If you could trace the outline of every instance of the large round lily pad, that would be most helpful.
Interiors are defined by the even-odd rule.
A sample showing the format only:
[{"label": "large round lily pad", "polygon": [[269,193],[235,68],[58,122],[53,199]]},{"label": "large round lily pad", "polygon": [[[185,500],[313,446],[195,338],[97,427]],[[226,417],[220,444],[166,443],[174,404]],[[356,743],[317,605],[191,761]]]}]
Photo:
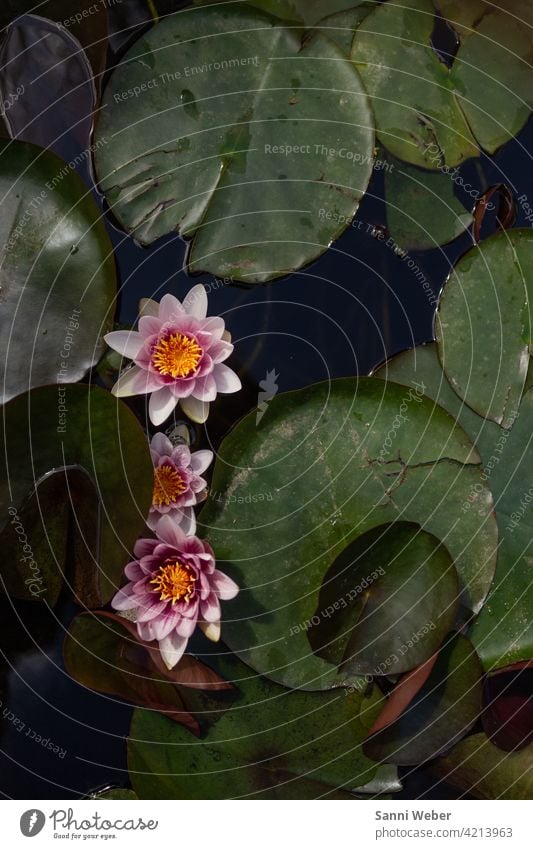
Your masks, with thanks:
[{"label": "large round lily pad", "polygon": [[137,41],[113,74],[105,92],[97,130],[96,165],[100,184],[117,219],[140,243],[147,244],[172,231],[193,239],[188,262],[191,272],[206,271],[250,282],[262,282],[289,273],[319,256],[346,227],[366,189],[372,169],[374,135],[372,114],[358,73],[334,41],[319,31],[302,43],[302,32],[252,8],[216,5],[209,8],[191,8],[167,17]]},{"label": "large round lily pad", "polygon": [[[533,619],[531,607],[531,580],[533,557],[533,494],[523,474],[533,463],[533,392],[530,388],[522,398],[511,430],[505,430],[474,413],[453,391],[439,364],[436,347],[432,344],[415,348],[393,358],[377,372],[376,376],[410,386],[414,379],[424,383],[427,394],[455,416],[477,447],[483,460],[483,479],[493,493],[500,534],[497,567],[492,587],[486,602],[472,626],[471,637],[486,670],[493,669],[533,657]],[[477,485],[460,507],[463,513],[477,510]]]},{"label": "large round lily pad", "polygon": [[131,558],[131,550],[137,537],[141,534],[151,501],[153,484],[153,467],[145,434],[128,407],[100,388],[79,385],[42,387],[13,400],[4,407],[3,446],[0,463],[0,543],[2,547],[2,577],[8,589],[19,597],[44,599],[53,605],[59,594],[66,574],[80,600],[89,605],[98,606],[108,601],[122,582],[122,568]]},{"label": "large round lily pad", "polygon": [[479,153],[476,142],[469,128],[455,92],[455,85],[448,68],[438,57],[431,44],[434,21],[434,10],[431,0],[390,0],[375,9],[362,23],[353,42],[352,55],[370,97],[376,120],[376,126],[380,142],[397,157],[412,164],[434,170],[444,165],[454,166]]},{"label": "large round lily pad", "polygon": [[116,286],[116,277],[112,246],[96,204],[81,180],[68,165],[53,154],[22,142],[3,142],[0,146],[0,188],[3,214],[0,218],[0,245],[3,249],[0,283],[2,294],[0,325],[1,400],[5,401],[35,386],[52,383],[72,383],[78,381],[99,358],[104,349],[103,336],[111,327]]},{"label": "large round lily pad", "polygon": [[530,312],[533,287],[533,232],[529,229],[517,229],[496,234],[467,252],[454,268],[440,298],[436,327],[439,355],[445,372],[454,390],[477,413],[505,427],[512,425],[524,386],[529,364],[529,349],[532,339]]},{"label": "large round lily pad", "polygon": [[[495,564],[496,530],[490,493],[480,478],[479,458],[465,434],[448,414],[422,395],[423,384],[411,385],[409,390],[369,378],[341,379],[275,397],[258,427],[253,413],[244,418],[221,444],[212,480],[212,494],[200,516],[199,526],[212,543],[225,568],[242,587],[238,597],[225,605],[223,633],[231,649],[263,674],[289,686],[317,689],[350,683],[354,678],[312,652],[309,636],[325,577],[338,556],[362,534],[382,524],[401,521],[415,522],[445,545],[455,562],[461,585],[463,606],[478,611],[491,584]],[[462,514],[461,504],[475,488],[477,510]]]},{"label": "large round lily pad", "polygon": [[[436,538],[409,523],[397,522],[390,525],[380,526],[361,536],[343,552],[326,575],[321,589],[316,615],[320,622],[308,630],[309,640],[315,652],[347,673],[373,675],[395,675],[418,666],[432,655],[453,626],[459,599],[459,591],[457,574],[448,552]],[[338,599],[343,599],[346,606],[340,604]]]},{"label": "large round lily pad", "polygon": [[362,754],[361,743],[379,710],[381,699],[376,692],[306,693],[287,690],[259,677],[243,664],[230,657],[218,662],[219,672],[227,679],[233,681],[242,695],[229,709],[227,699],[197,694],[204,703],[209,728],[204,738],[199,741],[183,728],[152,712],[135,710],[128,745],[128,763],[132,784],[140,798],[151,799],[281,799],[350,798],[350,790],[371,780],[378,766]]}]

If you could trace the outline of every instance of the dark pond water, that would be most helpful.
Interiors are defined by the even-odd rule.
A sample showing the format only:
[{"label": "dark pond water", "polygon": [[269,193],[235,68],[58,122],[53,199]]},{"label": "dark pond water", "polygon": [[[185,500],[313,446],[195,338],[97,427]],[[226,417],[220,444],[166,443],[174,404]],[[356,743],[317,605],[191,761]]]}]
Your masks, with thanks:
[{"label": "dark pond water", "polygon": [[[382,173],[376,173],[355,222],[321,259],[299,272],[264,287],[243,288],[203,275],[198,279],[210,285],[210,313],[224,315],[235,342],[234,366],[240,373],[245,391],[217,401],[216,410],[202,439],[217,444],[232,422],[257,404],[257,385],[272,368],[277,372],[280,392],[339,376],[364,375],[385,358],[405,348],[432,339],[433,306],[412,269],[383,242],[372,236],[372,228],[385,222]],[[9,669],[0,676],[0,696],[2,700],[0,792],[7,797],[37,799],[80,798],[101,785],[127,783],[125,738],[131,717],[131,708],[115,699],[97,695],[72,681],[64,672],[61,653],[64,632],[77,609],[67,598],[53,611],[4,599],[0,601],[2,645]],[[118,320],[129,325],[135,320],[139,298],[172,292],[182,297],[194,282],[184,271],[186,245],[178,238],[165,238],[149,249],[141,249],[108,223],[115,244],[121,283]],[[533,125],[531,121],[524,131],[493,158],[467,164],[461,169],[466,179],[481,191],[496,183],[506,183],[517,198],[524,193],[533,199],[533,170],[530,166],[533,143]],[[410,255],[428,279],[437,296],[457,258],[472,244],[467,234],[445,249]],[[447,798],[447,788],[433,788],[422,770],[407,774],[403,797]],[[516,224],[526,226],[525,213],[518,203]]]}]

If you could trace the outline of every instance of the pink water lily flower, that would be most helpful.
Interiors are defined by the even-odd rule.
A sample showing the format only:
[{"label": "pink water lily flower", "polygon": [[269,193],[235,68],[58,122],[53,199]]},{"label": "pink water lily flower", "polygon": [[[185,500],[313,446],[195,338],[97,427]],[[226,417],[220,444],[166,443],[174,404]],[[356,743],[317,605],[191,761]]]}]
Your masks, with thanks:
[{"label": "pink water lily flower", "polygon": [[148,641],[158,640],[161,655],[168,669],[172,669],[183,655],[189,638],[198,624],[208,638],[216,642],[220,636],[220,623],[221,611],[219,601],[234,598],[240,590],[235,582],[215,567],[214,553],[208,543],[194,536],[188,536],[166,515],[158,524],[155,539],[139,539],[134,548],[135,559],[124,568],[129,582],[113,597],[112,606],[119,611],[135,610],[137,630],[141,639]]},{"label": "pink water lily flower", "polygon": [[178,402],[186,415],[195,422],[204,423],[209,413],[209,405],[219,393],[232,393],[241,389],[241,383],[234,371],[222,363],[233,352],[233,346],[228,339],[224,320],[219,317],[207,317],[207,296],[204,288],[200,283],[191,289],[182,303],[171,294],[164,295],[160,302],[145,300],[137,331],[114,331],[104,337],[108,345],[123,356],[133,360],[134,366],[126,370],[119,378],[112,390],[113,394],[120,397],[151,393],[149,404],[150,421],[157,426],[163,423],[174,410]]},{"label": "pink water lily flower", "polygon": [[163,515],[168,515],[188,535],[196,533],[196,521],[193,507],[207,498],[207,483],[201,476],[211,463],[214,455],[210,450],[203,450],[191,453],[187,445],[183,444],[174,445],[164,433],[156,433],[151,441],[150,448],[154,469],[154,486],[152,504],[147,521],[149,527],[154,531]]}]

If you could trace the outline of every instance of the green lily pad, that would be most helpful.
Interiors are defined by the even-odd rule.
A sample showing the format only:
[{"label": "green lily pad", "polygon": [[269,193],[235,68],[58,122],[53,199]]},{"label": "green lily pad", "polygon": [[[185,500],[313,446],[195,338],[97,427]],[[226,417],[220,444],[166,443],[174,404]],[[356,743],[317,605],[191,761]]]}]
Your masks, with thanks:
[{"label": "green lily pad", "polygon": [[489,741],[485,734],[475,734],[463,740],[444,758],[436,760],[431,766],[431,773],[445,781],[462,793],[467,793],[475,798],[491,800],[497,799],[526,800],[533,799],[533,745],[514,753],[504,752]]},{"label": "green lily pad", "polygon": [[97,129],[96,167],[101,186],[119,223],[142,244],[148,244],[173,231],[193,239],[188,260],[190,272],[206,271],[248,282],[263,282],[285,275],[318,257],[345,228],[357,210],[372,172],[374,133],[370,108],[359,75],[334,41],[317,31],[302,44],[302,32],[252,8],[215,5],[210,8],[191,8],[167,17],[135,43],[109,80]]},{"label": "green lily pad", "polygon": [[317,22],[316,26],[322,33],[335,41],[341,49],[345,55],[349,58],[351,54],[351,50],[355,33],[358,28],[367,15],[374,10],[375,6],[374,2],[361,2],[357,5],[352,3],[352,8],[342,10],[328,15]]},{"label": "green lily pad", "polygon": [[2,304],[0,331],[0,354],[2,386],[1,400],[5,401],[35,386],[59,382],[67,384],[79,381],[99,358],[104,348],[103,335],[111,328],[113,305],[116,294],[116,277],[112,247],[97,206],[79,177],[61,160],[53,154],[21,142],[0,142],[0,189],[3,199],[3,213],[0,219],[0,244],[4,250],[0,277]]},{"label": "green lily pad", "polygon": [[[317,613],[321,623],[308,631],[310,643],[317,654],[351,674],[382,675],[395,675],[418,666],[434,653],[453,626],[458,605],[459,587],[457,574],[448,552],[437,539],[414,525],[398,522],[387,526],[380,526],[361,536],[341,555],[326,575],[319,596]],[[345,599],[345,607],[340,606],[339,599]]]},{"label": "green lily pad", "polygon": [[[3,450],[0,465],[1,544],[3,552],[2,575],[8,586],[14,581],[27,588],[21,597],[34,596],[54,604],[63,585],[66,570],[73,566],[77,569],[74,578],[68,573],[78,598],[86,604],[100,606],[108,601],[121,583],[123,566],[131,559],[129,553],[142,530],[152,497],[153,469],[146,437],[138,422],[126,405],[99,388],[80,385],[42,387],[9,402],[4,408],[3,431]],[[66,540],[75,547],[72,556],[66,557]],[[58,481],[58,489],[50,491],[52,477]],[[32,511],[24,510],[30,500]],[[41,484],[46,487],[41,499]]]},{"label": "green lily pad", "polygon": [[[0,64],[3,70],[0,76],[0,97],[7,105],[3,118],[11,138],[31,143],[51,151],[66,160],[63,174],[90,164],[89,144],[93,125],[93,118],[97,95],[90,63],[81,45],[68,29],[37,15],[24,15],[13,22],[3,34],[0,50]],[[89,180],[88,170],[82,176]],[[66,166],[68,161],[73,163],[71,167]]]},{"label": "green lily pad", "polygon": [[373,759],[401,765],[418,764],[437,756],[444,750],[452,746],[468,732],[478,718],[481,708],[482,684],[482,668],[476,653],[470,642],[463,635],[455,635],[442,649],[425,683],[405,710],[394,722],[373,734],[364,744],[364,752]]},{"label": "green lily pad", "polygon": [[[530,599],[531,567],[533,560],[533,498],[522,472],[533,463],[533,446],[531,436],[531,423],[533,419],[533,391],[528,390],[522,399],[517,416],[511,430],[505,430],[474,413],[453,391],[439,364],[436,347],[432,344],[418,347],[393,358],[376,372],[378,377],[411,386],[413,380],[424,382],[426,393],[457,419],[479,450],[484,463],[483,478],[493,493],[500,536],[497,566],[493,584],[484,606],[473,624],[471,638],[487,671],[533,657],[533,630]],[[479,486],[474,486],[461,507],[462,513],[476,511]]]},{"label": "green lily pad", "polygon": [[367,695],[360,692],[305,693],[287,690],[258,676],[234,658],[219,660],[219,672],[241,690],[242,698],[228,711],[222,699],[217,706],[215,695],[205,702],[210,718],[210,727],[204,739],[198,741],[183,728],[163,717],[142,709],[134,712],[128,745],[128,763],[132,784],[141,799],[221,799],[238,798],[279,799],[352,798],[349,792],[352,787],[366,783],[375,775],[376,765],[361,753],[361,743],[378,711],[382,699],[374,690]]},{"label": "green lily pad", "polygon": [[[458,32],[463,36],[471,34],[474,26],[488,10],[489,4],[483,0],[445,0],[434,0],[435,6],[453,27]],[[493,9],[495,4],[490,4]]]},{"label": "green lily pad", "polygon": [[529,363],[529,349],[532,331],[529,314],[530,293],[533,289],[533,232],[529,229],[516,229],[494,235],[466,253],[455,266],[440,298],[436,326],[439,355],[445,372],[455,392],[477,413],[505,427],[511,426],[524,387]]},{"label": "green lily pad", "polygon": [[390,0],[374,10],[362,23],[353,42],[352,58],[360,72],[375,114],[377,133],[381,143],[395,156],[414,165],[435,171],[444,165],[454,167],[470,157],[478,155],[479,151],[456,96],[455,85],[448,68],[438,57],[431,44],[434,21],[434,10],[431,0]]},{"label": "green lily pad", "polygon": [[461,235],[473,222],[473,215],[466,210],[454,193],[454,183],[447,173],[435,173],[412,167],[396,160],[390,163],[395,167],[385,172],[385,196],[387,204],[387,222],[390,235],[396,244],[405,250],[420,250],[431,249],[449,242]]},{"label": "green lily pad", "polygon": [[[366,0],[249,0],[247,5],[287,21],[300,23],[310,28],[327,15],[336,14],[345,10],[351,11],[361,5],[367,5]],[[193,0],[199,6],[213,5],[213,0]],[[214,0],[214,2],[218,2],[227,4],[227,0]]]},{"label": "green lily pad", "polygon": [[[406,390],[371,378],[333,380],[274,398],[258,428],[254,412],[245,417],[220,445],[212,482],[212,494],[201,513],[200,524],[225,567],[242,589],[237,597],[225,605],[224,637],[230,648],[263,674],[289,686],[315,690],[352,683],[353,677],[310,652],[309,631],[319,603],[319,594],[328,570],[345,549],[364,533],[380,525],[398,521],[414,522],[443,542],[453,558],[461,581],[463,607],[478,611],[488,591],[495,567],[496,529],[490,493],[480,478],[479,458],[464,433],[447,413],[422,396],[423,384]],[[462,514],[459,506],[479,483],[477,510]]]},{"label": "green lily pad", "polygon": [[483,149],[493,154],[498,148],[518,133],[526,123],[533,105],[533,77],[531,63],[533,48],[533,11],[530,5],[520,0],[516,2],[506,0],[501,9],[491,3],[487,5],[488,11],[476,22],[474,31],[462,41],[453,65],[453,78],[461,97],[460,102],[472,132]]},{"label": "green lily pad", "polygon": [[72,36],[78,40],[84,48],[91,63],[94,72],[95,84],[99,88],[101,77],[105,69],[106,63],[108,28],[107,9],[104,3],[93,3],[90,14],[87,0],[48,0],[38,3],[33,0],[4,0],[0,14],[0,26],[3,30],[12,20],[21,15],[32,13],[56,22],[69,30]]}]

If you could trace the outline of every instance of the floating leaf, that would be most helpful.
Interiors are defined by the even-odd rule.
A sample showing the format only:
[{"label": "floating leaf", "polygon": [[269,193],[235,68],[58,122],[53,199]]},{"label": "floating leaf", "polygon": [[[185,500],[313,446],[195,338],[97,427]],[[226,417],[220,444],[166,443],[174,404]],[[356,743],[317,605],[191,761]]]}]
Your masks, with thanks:
[{"label": "floating leaf", "polygon": [[474,221],[472,214],[466,210],[454,193],[454,182],[447,173],[434,173],[415,168],[395,160],[391,163],[393,167],[385,172],[385,194],[387,205],[387,219],[388,229],[392,238],[397,245],[405,250],[420,250],[431,249],[449,242],[461,235]]},{"label": "floating leaf", "polygon": [[0,330],[0,361],[2,365],[2,402],[35,386],[57,382],[72,383],[80,380],[98,359],[104,348],[103,335],[111,327],[113,302],[116,296],[116,278],[112,247],[97,206],[81,180],[66,164],[53,154],[21,142],[0,142],[0,192],[3,198],[3,213],[0,220],[0,241],[4,254],[0,275],[2,302]]},{"label": "floating leaf", "polygon": [[459,105],[450,71],[438,57],[431,44],[434,19],[431,0],[390,0],[374,10],[362,23],[353,42],[352,58],[360,72],[375,114],[378,137],[383,145],[398,158],[433,171],[444,165],[452,167],[479,153],[478,148]]},{"label": "floating leaf", "polygon": [[[319,625],[309,630],[309,639],[315,652],[347,673],[373,675],[395,675],[418,666],[432,655],[453,626],[458,605],[459,586],[456,570],[446,549],[437,539],[414,525],[399,522],[386,526],[380,526],[361,536],[345,551],[326,574],[319,596],[316,614],[320,619]],[[346,608],[339,605],[339,599],[345,599]]]},{"label": "floating leaf", "polygon": [[[463,36],[471,34],[473,28],[476,23],[483,15],[487,11],[488,5],[484,0],[449,0],[435,0],[435,6],[455,29]],[[490,4],[494,9],[494,4]]]},{"label": "floating leaf", "polygon": [[[365,0],[249,0],[247,5],[261,10],[279,18],[291,22],[299,22],[310,28],[326,16],[341,13],[346,9],[350,14],[353,8],[371,5]],[[223,3],[228,6],[228,0],[195,0],[195,5],[213,5],[213,1]]]},{"label": "floating leaf", "polygon": [[[75,582],[78,594],[86,603],[99,606],[108,601],[121,583],[123,566],[130,558],[129,553],[142,530],[152,497],[153,469],[146,437],[137,420],[126,406],[101,389],[80,385],[38,388],[9,402],[4,409],[2,458],[0,468],[1,542],[11,544],[12,557],[3,557],[2,573],[20,572],[22,583],[36,577],[41,580],[36,585],[43,591],[37,595],[52,604],[56,600],[68,567],[72,565],[69,557],[65,563],[65,541],[77,537],[76,553],[77,571]],[[88,482],[77,494],[69,485],[73,473]],[[35,498],[35,511],[27,521],[23,507],[32,494]],[[63,485],[61,497],[47,486],[53,475]],[[41,500],[39,485],[42,481],[47,487]],[[64,501],[70,508],[67,513],[62,506]],[[87,484],[91,495],[87,503]],[[23,516],[24,523],[17,522]]]},{"label": "floating leaf", "polygon": [[[531,95],[533,78],[530,63],[533,40],[532,31],[533,15],[522,2],[507,2],[504,10],[490,3],[490,10],[478,17],[475,4],[461,3],[469,11],[460,16],[462,41],[451,68],[440,59],[433,47],[434,7],[431,0],[391,0],[378,6],[363,22],[354,40],[352,54],[372,101],[379,139],[396,157],[434,171],[448,165],[452,167],[479,153],[478,146],[491,153],[519,132],[527,120],[533,101]],[[476,28],[465,37],[464,24],[472,24]],[[457,13],[451,9],[446,12],[451,16]]]},{"label": "floating leaf", "polygon": [[524,387],[529,361],[529,347],[532,342],[529,309],[530,292],[533,288],[533,232],[529,229],[518,229],[496,234],[470,250],[455,266],[440,298],[436,331],[440,358],[445,372],[454,390],[477,413],[507,428],[511,425]]},{"label": "floating leaf", "polygon": [[34,0],[4,0],[3,8],[0,14],[0,25],[3,29],[18,16],[34,12],[43,18],[47,18],[61,25],[69,31],[74,38],[78,40],[85,49],[92,66],[96,85],[98,89],[106,64],[108,25],[107,7],[105,3],[94,3],[89,14],[87,0],[46,0],[37,4]]},{"label": "floating leaf", "polygon": [[488,11],[476,22],[474,31],[463,41],[457,53],[453,67],[453,78],[460,96],[460,102],[470,127],[482,148],[493,154],[501,145],[518,134],[528,119],[533,103],[533,74],[531,66],[531,58],[533,50],[533,11],[530,5],[521,1],[506,0],[503,9],[492,3],[487,4]]},{"label": "floating leaf", "polygon": [[464,636],[456,635],[442,649],[425,683],[403,713],[392,723],[372,734],[364,746],[364,751],[373,759],[403,765],[418,764],[438,755],[466,734],[478,718],[481,708],[481,686],[482,669],[478,658],[470,642]]},{"label": "floating leaf", "polygon": [[218,6],[189,9],[167,17],[136,42],[114,73],[107,88],[97,130],[96,161],[100,184],[115,215],[140,244],[148,244],[173,231],[193,238],[189,258],[190,272],[208,271],[248,282],[263,282],[289,273],[319,256],[346,227],[366,189],[372,169],[374,134],[368,100],[357,72],[333,41],[318,31],[302,44],[302,33],[250,8]]},{"label": "floating leaf", "polygon": [[[478,611],[486,595],[494,571],[496,532],[490,493],[480,479],[479,460],[466,436],[449,415],[422,396],[423,383],[408,390],[366,378],[336,380],[275,397],[257,428],[255,412],[246,416],[220,445],[212,482],[212,496],[201,513],[200,524],[227,570],[242,588],[238,596],[225,605],[224,640],[256,670],[286,685],[312,690],[350,683],[350,677],[338,672],[336,667],[310,652],[310,631],[321,619],[315,620],[321,586],[331,565],[354,540],[375,527],[400,520],[414,522],[443,542],[453,558],[460,578],[463,606]],[[461,504],[478,485],[478,511],[461,514]]]},{"label": "floating leaf", "polygon": [[[529,592],[533,554],[533,497],[523,480],[523,469],[533,463],[533,441],[531,435],[531,423],[533,419],[533,392],[529,389],[523,399],[511,430],[505,430],[480,417],[464,404],[451,388],[439,364],[435,345],[425,345],[406,352],[392,359],[377,372],[377,376],[409,386],[416,380],[424,383],[426,393],[457,419],[480,451],[484,463],[483,478],[493,491],[500,533],[496,574],[487,601],[473,625],[471,637],[486,670],[490,670],[533,657],[533,630]],[[478,511],[481,489],[475,484],[460,508],[463,514]]]},{"label": "floating leaf", "polygon": [[198,741],[183,728],[152,712],[135,710],[128,745],[128,763],[132,783],[140,798],[161,799],[220,799],[237,798],[280,799],[350,798],[349,788],[371,781],[377,766],[361,754],[361,742],[379,709],[380,698],[374,690],[369,696],[359,692],[307,693],[287,690],[255,675],[249,668],[230,657],[219,661],[219,671],[226,678],[233,681],[243,696],[229,711],[222,700],[218,708],[213,695],[208,703],[212,725],[204,739]]},{"label": "floating leaf", "polygon": [[35,15],[24,15],[11,24],[6,30],[0,50],[1,73],[0,78],[0,92],[3,101],[9,103],[9,93],[22,89],[22,94],[14,98],[4,117],[11,137],[38,145],[56,153],[68,162],[78,157],[80,165],[89,166],[91,159],[88,149],[96,100],[96,92],[91,67],[85,52],[77,40],[65,27]]},{"label": "floating leaf", "polygon": [[157,643],[150,644],[137,639],[135,625],[115,615],[98,611],[93,614],[82,614],[73,621],[66,636],[63,651],[67,672],[80,684],[100,692],[118,696],[130,703],[163,713],[173,720],[184,725],[195,733],[199,733],[199,726],[191,711],[191,705],[187,702],[185,688],[190,686],[201,689],[230,689],[230,685],[225,682],[211,669],[190,655],[185,655],[177,666],[169,672],[161,661]]},{"label": "floating leaf", "polygon": [[445,757],[434,762],[431,766],[432,773],[461,792],[479,799],[509,799],[516,800],[533,798],[533,745],[516,753],[503,752],[488,740],[484,734],[476,734],[462,741]]}]

